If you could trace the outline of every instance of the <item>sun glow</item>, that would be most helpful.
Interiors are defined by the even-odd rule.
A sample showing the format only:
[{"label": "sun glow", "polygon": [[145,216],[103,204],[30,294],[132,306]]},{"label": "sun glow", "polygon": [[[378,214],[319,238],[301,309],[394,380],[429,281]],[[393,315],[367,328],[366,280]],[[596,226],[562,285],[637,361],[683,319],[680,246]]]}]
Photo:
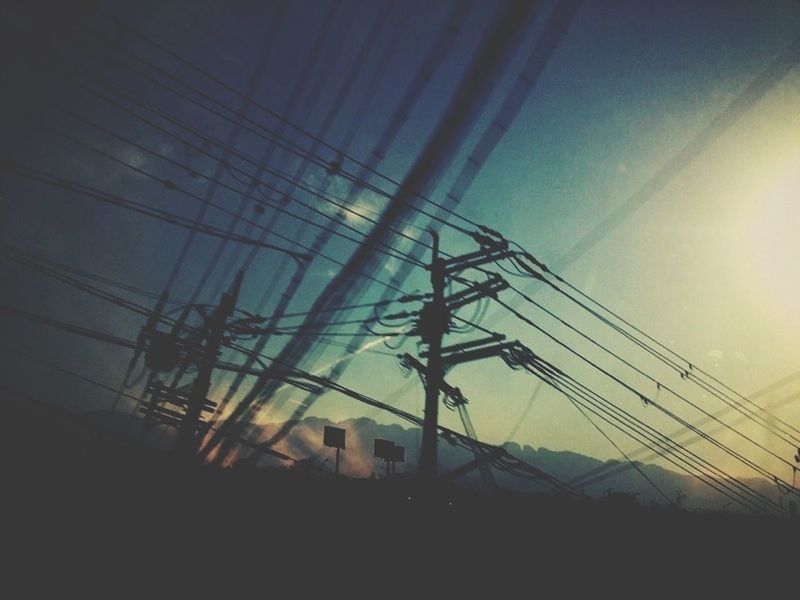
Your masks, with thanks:
[{"label": "sun glow", "polygon": [[755,203],[750,227],[749,246],[751,254],[751,263],[755,268],[765,296],[773,301],[779,310],[796,312],[800,301],[800,160],[781,176],[775,179],[773,185],[767,188]]}]

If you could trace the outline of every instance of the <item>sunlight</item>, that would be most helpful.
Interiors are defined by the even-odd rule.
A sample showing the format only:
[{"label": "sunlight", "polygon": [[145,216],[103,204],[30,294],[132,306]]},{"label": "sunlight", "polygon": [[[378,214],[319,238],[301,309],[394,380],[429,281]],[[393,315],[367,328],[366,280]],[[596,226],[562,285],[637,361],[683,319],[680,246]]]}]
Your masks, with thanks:
[{"label": "sunlight", "polygon": [[800,164],[795,164],[783,176],[776,179],[774,185],[766,190],[759,199],[751,227],[750,249],[753,254],[753,263],[759,272],[761,281],[767,296],[772,298],[781,310],[796,311],[800,297],[800,204]]}]

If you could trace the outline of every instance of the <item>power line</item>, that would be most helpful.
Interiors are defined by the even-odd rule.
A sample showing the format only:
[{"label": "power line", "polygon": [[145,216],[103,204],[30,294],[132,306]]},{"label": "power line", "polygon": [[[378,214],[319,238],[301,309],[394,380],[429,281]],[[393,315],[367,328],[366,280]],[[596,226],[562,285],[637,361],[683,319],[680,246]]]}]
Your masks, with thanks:
[{"label": "power line", "polygon": [[[374,45],[394,5],[394,1],[390,0],[380,7],[368,34],[364,39],[360,48],[348,71],[342,79],[338,92],[326,114],[319,132],[319,137],[324,137],[333,124],[335,116],[341,108],[363,66],[369,52]],[[192,298],[196,298],[203,290],[213,270],[219,261],[224,246],[220,245],[215,253],[192,294]],[[316,89],[311,89],[310,96],[315,102],[320,96],[319,90],[326,84],[324,76],[328,76],[334,69],[329,68],[323,71],[323,76],[317,76]],[[335,39],[336,47],[329,49],[329,56],[337,56],[345,38],[350,37],[348,30]],[[294,173],[293,179],[301,179],[305,174],[310,162],[306,161],[301,161]],[[300,104],[296,101],[299,95],[290,97],[288,104],[291,111]],[[306,223],[302,223],[299,227],[296,238],[301,239]],[[252,179],[252,187],[256,187],[259,173]],[[293,191],[294,183],[284,193],[286,197]],[[236,227],[237,221],[232,221],[229,227],[232,231]],[[283,264],[278,271],[285,269],[288,262],[282,260]],[[312,153],[317,149],[313,145],[308,152]],[[268,160],[266,154],[261,162],[265,164]],[[244,203],[241,203],[239,212],[244,209]],[[270,153],[275,147],[270,145]],[[352,25],[354,20],[350,20],[348,24]],[[299,81],[305,80],[301,75]],[[327,28],[327,23],[322,25]],[[290,111],[287,116],[292,116]]]},{"label": "power line", "polygon": [[[230,122],[236,122],[234,118],[209,107],[198,100],[168,85],[158,78],[138,70],[120,61],[115,62],[115,66],[121,67],[195,105],[218,117]],[[268,127],[250,118],[243,118],[248,125],[241,124],[242,128],[267,141],[275,142],[275,138],[283,140],[286,148],[304,158],[310,158],[306,150],[290,141],[277,135]],[[233,111],[220,101],[154,64],[128,52],[134,59],[170,79],[182,85],[194,93],[218,106],[224,110]],[[371,184],[361,176],[354,176],[343,168],[338,168],[338,175],[347,179],[370,191],[393,200],[395,195]],[[468,235],[470,231],[452,223],[411,203],[408,198],[403,201],[409,209],[434,219],[449,227]],[[412,196],[435,206],[441,206],[420,193],[413,193]],[[315,156],[318,166],[326,169],[330,167],[330,162]],[[457,11],[463,13],[467,2],[460,2],[456,4]],[[405,112],[395,124],[394,131],[406,120]],[[351,159],[368,173],[373,170],[364,167],[360,161]],[[427,81],[428,77],[426,70],[417,79]],[[335,156],[350,158],[337,149]],[[85,36],[75,40],[80,44],[86,44]],[[460,215],[458,217],[472,225],[471,221]],[[381,177],[397,185],[394,181],[382,176]],[[326,147],[331,145],[322,142]],[[394,137],[396,131],[391,134]]]},{"label": "power line", "polygon": [[[120,339],[115,339],[109,340],[107,335],[88,331],[83,328],[78,328],[71,326],[64,327],[64,324],[59,324],[60,328],[63,328],[74,333],[78,333],[82,335],[103,341],[110,341],[114,343],[120,344]],[[53,325],[54,321],[46,318],[42,319],[38,318],[34,314],[34,319],[45,323],[49,325]],[[22,315],[30,318],[32,314],[22,311]],[[126,343],[122,340],[121,345],[125,345],[129,346],[134,343]],[[7,309],[9,307],[2,307]],[[17,311],[19,315],[19,311]]]},{"label": "power line", "polygon": [[[19,249],[4,243],[0,241],[0,254],[7,255],[13,255],[27,259],[56,269],[64,272],[73,274],[97,282],[112,286],[127,292],[135,294],[155,300],[159,299],[159,295],[154,292],[110,278],[103,276],[59,262],[48,259],[42,257]],[[175,299],[167,299],[166,302],[170,304],[181,305],[186,303]]]},{"label": "power line", "polygon": [[[231,147],[228,152],[253,164],[288,182],[291,186],[298,186],[305,191],[363,220],[374,223],[375,220],[365,215],[360,211],[336,202],[331,195],[323,195],[315,191],[313,187],[304,182],[301,186],[298,177],[289,177],[267,167]],[[91,94],[109,103],[182,143],[188,148],[211,157],[218,158],[207,149],[193,144],[147,119],[137,113],[113,100],[82,84],[78,83],[78,87]],[[133,145],[144,151],[177,165],[194,175],[199,175],[212,182],[223,185],[219,180],[208,176],[184,164],[165,156],[115,133],[69,111],[65,111],[66,114],[106,133]],[[128,100],[133,102],[183,128],[199,136],[206,142],[212,143],[224,149],[226,145],[208,134],[199,132],[178,119],[172,117],[148,104],[121,93],[108,84],[100,84]],[[399,230],[393,230],[396,234],[413,242],[428,247],[425,243]],[[232,191],[246,195],[260,204],[269,203],[230,186],[225,186]],[[252,176],[223,160],[227,169]],[[368,186],[367,182],[355,178],[356,183],[363,186]],[[291,199],[314,211],[311,206],[293,198]],[[316,211],[324,217],[330,219],[335,218],[320,211]],[[380,190],[373,190],[386,197],[390,197],[387,193]],[[244,221],[250,226],[254,222],[241,218],[236,218]],[[286,193],[271,186],[267,186],[282,194]],[[417,228],[412,223],[404,222],[406,226]],[[308,161],[309,155],[301,155]],[[328,166],[324,163],[318,163],[318,166]],[[359,233],[363,235],[363,232],[350,228]],[[265,185],[262,181],[258,184]]]},{"label": "power line", "polygon": [[[168,189],[176,191],[232,216],[237,221],[242,221],[261,230],[265,227],[252,220],[210,201],[206,202],[204,198],[185,189],[169,179],[163,178],[76,138],[52,126],[50,130],[73,143],[91,151],[162,184],[169,185]],[[292,212],[271,201],[248,194],[219,180],[215,180],[201,171],[192,169],[193,173],[213,183],[259,204],[270,206],[286,215],[317,228],[328,231],[346,240],[359,244],[361,240],[333,230],[329,227]],[[187,165],[112,132],[73,113],[64,113],[108,135],[173,165],[181,168],[190,169]],[[377,251],[402,261],[412,261],[409,257],[390,246],[385,245]],[[331,219],[330,215],[300,200],[293,198],[291,199],[326,219]],[[296,245],[301,245],[296,241],[299,237],[292,237],[277,233],[271,232],[274,236]],[[364,238],[365,233],[353,227],[345,226]],[[226,231],[226,235],[236,235],[230,227]]]},{"label": "power line", "polygon": [[[574,496],[582,497],[581,493],[538,468],[515,457],[502,448],[494,447],[439,425],[438,429],[440,437],[457,442],[464,448],[470,450],[474,447],[478,447],[482,451],[494,451],[498,453],[500,462],[495,464],[500,469],[515,475],[519,476],[525,473],[532,475],[551,485],[556,489]],[[350,397],[368,405],[381,409],[418,426],[422,426],[422,419],[412,414],[377,400],[338,383],[328,378],[303,371],[294,367],[288,367],[288,371],[299,375],[311,382],[319,385],[327,389]],[[279,359],[262,354],[258,355],[274,362]]]},{"label": "power line", "polygon": [[[103,341],[110,341],[113,343],[118,342],[118,340],[111,340],[106,336],[101,335],[99,336],[93,336],[90,332],[89,334],[84,330],[78,330],[73,327],[67,327],[66,329],[75,333],[79,333],[82,335],[86,335],[89,337],[93,337],[96,339],[100,339]],[[44,319],[36,319],[46,324],[53,325],[54,321],[46,318]],[[25,311],[22,311],[24,316],[31,318],[30,313],[24,315]],[[61,328],[65,328],[62,324]],[[15,311],[19,314],[19,311]]]},{"label": "power line", "polygon": [[[376,308],[385,306],[396,303],[403,303],[421,300],[429,296],[429,294],[411,294],[388,300],[355,304],[343,307],[331,308],[323,310],[317,311],[313,314],[322,314],[328,312],[337,312],[341,310],[351,310],[361,308]],[[303,317],[312,314],[309,310],[304,312],[286,313],[281,318]]]},{"label": "power line", "polygon": [[[656,385],[658,390],[664,390],[677,398],[689,402],[686,398],[670,387],[655,378],[635,365],[574,326],[551,311],[517,288],[510,284],[508,287],[543,312],[551,317],[595,346],[619,361],[638,374],[644,377]],[[786,437],[780,430],[776,431],[766,422],[762,422],[753,418],[751,414],[742,413],[753,422],[793,447],[800,441]],[[731,408],[736,409],[736,405],[729,405]]]},{"label": "power line", "polygon": [[[211,225],[196,224],[182,216],[113,194],[96,189],[81,183],[63,178],[35,169],[27,167],[13,160],[0,160],[0,170],[71,192],[132,211],[181,227],[216,237],[228,239],[241,243],[279,251],[303,260],[305,256],[289,249],[235,234],[228,234],[224,231]],[[175,186],[168,183],[167,186]]]},{"label": "power line", "polygon": [[[134,72],[143,77],[147,79],[153,80],[153,78],[139,71],[134,71]],[[164,71],[153,65],[152,64],[145,62],[147,61],[142,61],[159,71]],[[183,97],[188,100],[192,101],[194,100],[184,95]],[[85,38],[81,38],[79,41],[83,43],[85,43]],[[169,89],[174,92],[176,91],[172,88],[169,88],[167,85],[167,89]],[[202,93],[197,90],[193,88],[195,92],[199,92],[202,96]],[[161,82],[155,81],[158,83],[163,86],[164,84]],[[333,261],[340,265],[343,264],[337,261]],[[224,116],[225,115],[219,115],[222,116],[228,120],[230,120],[230,119]],[[225,148],[230,148],[228,147],[230,146],[226,145],[222,147]],[[202,107],[205,108],[208,108],[201,104],[200,105],[198,105]],[[189,85],[184,82],[181,82],[185,85]],[[176,78],[172,75],[172,80]],[[259,132],[256,131],[255,132],[258,136]],[[222,212],[230,212],[228,211],[222,210],[224,211]],[[383,192],[381,192],[385,195],[387,194]],[[175,79],[177,81],[181,81],[179,80]],[[190,87],[191,89],[191,86],[187,86]],[[214,100],[213,97],[212,100]],[[223,107],[226,108],[228,107]]]},{"label": "power line", "polygon": [[[308,373],[292,367],[287,374],[295,374],[308,381],[328,388],[372,406],[379,408],[417,425],[421,424],[421,419],[411,414],[369,397],[325,378]],[[500,457],[505,461],[503,469],[524,467],[525,471],[535,474],[538,478],[560,490],[576,495],[581,494],[559,480],[532,466],[502,450]],[[445,438],[455,440],[464,447],[469,448],[475,445],[485,450],[493,448],[484,443],[440,426],[439,430]],[[104,388],[110,391],[118,393],[113,387],[103,384],[54,364],[23,353],[26,357]],[[108,335],[96,332],[77,326],[69,325],[66,330],[101,341],[111,341],[104,338]],[[249,447],[257,447],[274,454],[271,450],[238,438],[237,442]],[[135,346],[135,342],[123,340],[117,337],[115,342],[124,347]],[[38,316],[20,310],[20,315],[32,316],[39,321]],[[120,392],[123,396],[136,400],[134,396]],[[12,307],[0,306],[0,310],[9,309],[14,312]],[[276,360],[269,357],[263,356],[271,360]],[[53,320],[45,318],[46,322]],[[60,326],[66,325],[61,322]]]},{"label": "power line", "polygon": [[[343,78],[337,94],[326,113],[317,135],[319,140],[324,137],[332,125],[363,66],[376,37],[380,31],[380,27],[376,24],[363,42],[353,63]],[[307,268],[298,268],[293,274],[274,311],[275,315],[280,315],[292,300],[307,274]],[[333,229],[346,224],[347,215],[343,210],[351,214],[359,188],[351,184],[349,193],[339,206],[339,211],[332,217]],[[381,64],[386,61],[398,38],[394,38],[381,57],[376,73],[366,91],[361,97],[361,105],[370,106],[377,89],[376,83],[384,73],[380,70]],[[267,286],[258,305],[259,309],[264,306],[277,288],[277,284],[288,265],[288,261],[281,261],[273,273],[271,284]],[[320,188],[325,195],[338,173],[340,161],[334,161],[326,172]],[[362,122],[361,111],[353,115],[348,133],[352,134],[340,146],[342,152],[346,152],[357,127]],[[289,190],[294,190],[295,182],[302,179],[312,161],[302,159],[296,169]],[[312,244],[314,248],[323,248],[330,239],[328,232],[320,231]],[[378,17],[380,25],[393,7],[393,3],[387,3]],[[410,236],[401,229],[395,229],[397,234],[418,244],[423,242]],[[250,252],[243,263],[245,268],[250,264],[256,253]],[[301,224],[294,235],[299,238],[305,234],[305,225]],[[315,140],[308,152],[313,155],[319,143]],[[235,381],[229,389],[228,397],[239,385]],[[265,337],[260,345],[263,349],[269,339]],[[375,219],[366,219],[372,223],[376,223]],[[270,226],[275,224],[274,216]]]},{"label": "power line", "polygon": [[[609,424],[618,429],[639,443],[647,446],[669,463],[697,478],[705,484],[754,512],[764,512],[767,506],[773,506],[772,501],[735,478],[727,475],[721,470],[692,452],[687,450],[626,412],[619,409],[603,398],[604,405],[597,404],[584,392],[572,385],[567,385],[566,390],[557,384],[553,387],[566,395],[576,393],[571,398],[576,402],[587,402],[581,405]],[[602,397],[594,393],[598,398]]]},{"label": "power line", "polygon": [[[76,288],[143,316],[147,316],[151,313],[147,308],[92,285],[86,283],[57,270],[38,260],[19,254],[9,246],[0,243],[0,255],[17,263]],[[163,316],[163,320],[168,319]]]},{"label": "power line", "polygon": [[[560,340],[499,299],[495,299],[496,302],[510,311],[521,320],[532,326],[553,341],[610,379],[634,394],[648,405],[652,406],[681,425],[692,430],[696,434],[741,463],[769,479],[780,479],[771,472],[719,441],[654,400],[649,398],[602,367]],[[723,426],[774,457],[778,460],[790,466],[793,465],[761,444],[726,423],[715,419]],[[687,400],[688,403],[700,412],[707,416],[712,416],[708,412]]]},{"label": "power line", "polygon": [[[687,379],[701,385],[710,392],[720,397],[718,391],[713,391],[707,386],[695,378],[694,373],[698,372],[707,377],[714,383],[721,386],[729,392],[737,396],[747,403],[755,407],[761,413],[765,413],[768,419],[773,419],[788,430],[787,435],[800,434],[800,430],[767,411],[762,407],[754,403],[748,398],[730,387],[709,373],[657,340],[653,338],[645,332],[595,300],[587,296],[568,282],[564,281],[566,285],[589,300],[614,317],[665,351],[680,359],[688,366]],[[742,406],[726,394],[724,396],[740,407]],[[800,438],[794,438],[795,443],[800,443]]]},{"label": "power line", "polygon": [[[328,323],[326,324],[320,324],[326,326],[333,324],[336,324],[334,323]],[[323,311],[319,311],[317,312],[321,312]],[[224,237],[223,239],[225,239]]]},{"label": "power line", "polygon": [[[561,0],[552,12],[539,39],[534,45],[523,70],[518,76],[513,87],[507,95],[488,128],[484,131],[477,143],[470,153],[454,183],[446,195],[445,204],[439,204],[439,222],[448,215],[456,215],[452,208],[459,204],[462,198],[467,192],[482,166],[513,122],[539,77],[546,67],[571,22],[578,10],[581,2],[573,0]],[[410,274],[410,270],[402,263],[397,272],[392,278],[392,282],[400,288]],[[477,230],[490,235],[501,237],[493,230],[468,220]],[[348,363],[344,362],[334,375],[338,378],[346,370]],[[414,248],[411,255],[419,260],[421,256],[421,248]],[[347,349],[351,352],[355,351],[355,339]],[[384,292],[383,299],[388,296]]]},{"label": "power line", "polygon": [[[265,105],[250,98],[254,105],[274,119],[288,126],[339,156],[343,157],[359,167],[398,187],[401,183],[369,166],[368,164],[358,160],[305,129],[299,126]],[[129,32],[142,41],[159,50],[194,70],[238,97],[246,96],[234,87],[229,85],[204,69],[131,26],[112,16],[108,15],[122,30]],[[453,18],[448,26],[451,36],[460,30],[461,25],[469,11],[471,2],[457,2]],[[425,202],[444,209],[449,214],[458,218],[471,226],[476,227],[477,223],[444,207],[421,194],[415,195]],[[428,73],[435,69],[431,64],[420,76],[423,81],[430,79]],[[440,43],[440,47],[431,55],[440,58],[445,45]],[[138,61],[153,66],[131,52],[126,52]]]},{"label": "power line", "polygon": [[[229,149],[234,147],[241,132],[240,122],[245,119],[251,103],[250,97],[254,94],[258,86],[266,63],[271,53],[272,43],[276,36],[277,29],[283,18],[284,3],[279,3],[276,8],[276,18],[271,24],[271,30],[266,32],[261,50],[249,81],[246,96],[242,98],[236,113],[236,119],[234,125],[230,130],[222,155],[215,170],[213,179],[218,180],[222,175],[224,168],[223,161],[227,158]],[[187,238],[182,246],[165,285],[165,289],[169,290],[173,285],[188,255],[194,241],[194,235],[192,231]],[[195,216],[195,224],[203,223],[208,204],[203,201]],[[210,201],[216,193],[217,186],[212,180],[207,187],[203,199]],[[338,6],[338,2],[333,2],[332,6],[334,13]]]},{"label": "power line", "polygon": [[[800,439],[794,434],[800,434],[799,430],[772,414],[737,392],[733,392],[749,404],[755,407],[759,413],[764,413],[766,417],[759,415],[722,391],[696,377],[695,371],[705,375],[713,381],[718,381],[688,360],[644,332],[629,322],[556,275],[552,275],[547,267],[533,259],[542,270],[565,284],[635,331],[684,363],[686,368],[599,313],[525,265],[526,272],[538,279],[583,309],[680,374],[681,378],[694,383],[751,420],[774,433],[773,428],[779,431],[778,436],[792,444],[800,443]],[[527,301],[536,304],[531,297],[515,289],[520,296]],[[773,424],[768,421],[773,420],[782,427]],[[731,389],[720,382],[724,388]],[[663,384],[657,382],[660,388]]]},{"label": "power line", "polygon": [[[196,225],[184,217],[131,200],[95,188],[20,165],[14,161],[0,160],[0,170],[11,172],[22,177],[38,181],[55,187],[152,217],[174,225],[192,229],[216,237],[228,239],[245,244],[254,245],[268,249],[277,250],[302,260],[306,256],[285,248],[235,234],[227,234],[224,230],[205,224]],[[345,263],[315,251],[314,254],[322,257],[331,262],[343,267]],[[364,277],[386,286],[391,285],[365,273]],[[293,240],[293,244],[308,251],[311,249]],[[170,183],[168,189],[179,189],[174,183]],[[402,293],[400,289],[395,290]]]},{"label": "power line", "polygon": [[[28,353],[17,350],[12,353],[22,356],[27,359],[78,379],[102,389],[121,395],[131,400],[137,401],[140,399],[87,376]],[[246,440],[238,440],[238,442],[244,446],[249,447],[253,447],[262,452],[268,453],[282,460],[293,462],[297,462],[297,460],[285,454],[270,448],[257,447]],[[83,414],[69,413],[72,416],[79,418],[83,417]],[[209,429],[216,430],[215,426],[209,424]],[[5,351],[10,353],[10,349]]]},{"label": "power line", "polygon": [[540,380],[534,389],[522,413],[516,422],[514,426],[505,439],[509,442],[513,441],[513,439],[524,421],[528,415],[535,401],[543,386],[544,382]]},{"label": "power line", "polygon": [[[737,479],[728,475],[694,453],[689,451],[623,410],[618,408],[595,392],[591,392],[597,397],[602,399],[608,407],[612,408],[640,429],[649,435],[651,440],[656,436],[654,441],[658,445],[668,448],[667,452],[679,451],[683,457],[682,461],[691,467],[699,470],[700,476],[690,470],[668,454],[658,453],[666,460],[698,478],[709,486],[755,512],[763,512],[767,506],[772,510],[782,512],[783,509],[768,498]],[[548,364],[550,368],[546,375],[548,383],[552,383],[552,377],[554,373],[567,377],[562,371]],[[601,413],[601,417],[619,429],[619,424],[609,420]],[[718,475],[709,475],[707,469],[715,470]],[[569,378],[573,385],[581,385],[576,380]],[[329,378],[325,378],[326,386],[333,381]],[[620,429],[630,435],[634,435],[624,429]],[[720,475],[726,479],[716,479]],[[262,354],[264,358],[274,359]],[[608,414],[608,408],[604,409]],[[640,438],[634,438],[641,442]],[[559,387],[560,392],[564,390]]]},{"label": "power line", "polygon": [[[0,244],[0,255],[68,284],[125,308],[146,316],[152,314],[146,308],[135,304],[58,272],[32,259],[19,256],[13,248]],[[78,327],[13,307],[0,307],[6,312],[87,337],[133,349],[140,350],[140,343],[129,343],[116,337]],[[361,332],[309,332],[301,334],[328,337],[350,337],[354,335],[367,336]],[[407,334],[391,332],[381,333],[376,332],[368,335],[383,338],[403,336]],[[414,296],[406,296],[398,299],[398,302],[408,302],[418,299]],[[279,330],[272,333],[279,334],[298,335],[293,331],[284,332]],[[158,320],[173,323],[175,322],[163,315]],[[247,365],[240,370],[241,374],[247,372]]]},{"label": "power line", "polygon": [[[419,191],[426,191],[438,180],[442,170],[452,159],[452,155],[463,141],[467,133],[474,125],[474,119],[486,98],[488,85],[498,77],[505,60],[515,46],[534,11],[528,2],[514,1],[502,7],[479,49],[476,53],[436,130],[429,139],[379,223],[362,246],[351,257],[346,268],[333,279],[314,302],[313,310],[328,308],[332,303],[340,304],[360,292],[365,283],[352,274],[363,269],[370,270],[374,262],[373,247],[387,235],[388,229],[395,220],[404,216],[408,212],[407,205]],[[230,420],[230,427],[237,427],[236,422],[260,394],[267,395],[273,390],[267,374],[247,397],[241,400]],[[295,364],[307,354],[311,345],[301,340],[291,340],[280,354],[280,363],[289,362]],[[313,327],[315,318],[304,320],[303,329]]]},{"label": "power line", "polygon": [[[599,467],[581,474],[573,478],[572,482],[582,485],[588,485],[605,479],[622,471],[621,467],[620,469],[608,464]],[[655,457],[651,454],[647,455],[649,448],[643,447],[633,453],[632,456],[641,456],[644,463]],[[800,392],[789,396],[781,400],[779,405],[786,405],[800,398]],[[695,436],[686,439],[682,442],[686,447],[702,440],[700,437]],[[669,438],[676,439],[683,434],[687,434],[686,429],[679,429],[669,434]],[[702,425],[702,421],[695,424]],[[745,419],[738,419],[741,422]],[[717,430],[722,429],[718,427]]]},{"label": "power line", "polygon": [[[735,484],[738,490],[770,505],[775,509],[784,510],[767,497],[736,478],[731,476],[698,455],[653,428],[623,409],[618,407],[606,398],[523,346],[504,359],[513,368],[522,368],[569,396],[562,386],[579,396],[570,396],[576,402],[580,398],[589,403],[583,405],[603,420],[631,437],[640,443],[647,445],[665,459],[680,467],[670,455],[677,452],[681,455],[681,460],[691,466],[708,474],[706,469],[710,469]],[[667,453],[654,449],[648,442],[643,442],[641,436],[654,443]],[[729,489],[728,484],[715,478],[716,483]],[[717,490],[716,485],[700,478]]]},{"label": "power line", "polygon": [[623,457],[631,467],[635,469],[665,500],[669,504],[671,501],[664,491],[644,472],[644,469],[631,459],[620,447],[591,417],[580,405],[571,398],[568,397],[573,405],[581,414]]},{"label": "power line", "polygon": [[[627,416],[641,427],[647,427],[651,434],[660,436],[661,444],[668,444],[669,448],[680,449],[683,454],[693,461],[691,464],[695,464],[695,468],[716,470],[720,474],[728,480],[719,480],[713,477],[710,480],[701,476],[699,478],[713,488],[728,496],[747,507],[761,513],[764,509],[763,505],[770,506],[774,511],[780,508],[772,501],[735,478],[729,476],[692,452],[682,448],[664,436],[648,426],[625,411],[617,408],[612,404],[604,399],[607,404],[622,414]],[[668,462],[672,462],[684,470],[687,468],[683,467],[668,455],[661,453]],[[550,376],[554,372],[566,376],[563,372],[551,366]],[[326,387],[331,383],[331,378],[325,378]],[[259,355],[272,360],[277,360],[263,355]],[[594,393],[597,397],[602,398],[598,394]],[[575,381],[571,377],[569,381]],[[741,495],[746,493],[746,497]],[[731,486],[737,486],[732,489]],[[417,422],[421,422],[420,418]]]},{"label": "power line", "polygon": [[95,331],[75,325],[69,324],[13,306],[0,304],[0,312],[33,321],[48,326],[60,329],[80,336],[129,349],[134,349],[138,346],[136,342],[126,340],[110,334]]},{"label": "power line", "polygon": [[[466,2],[453,4],[451,13],[444,27],[433,45],[429,48],[423,63],[423,67],[404,92],[397,107],[369,153],[370,159],[369,168],[379,165],[396,136],[431,80],[434,74],[452,45],[468,12],[470,4]],[[287,285],[273,314],[279,317],[286,309],[305,278],[306,271],[299,266]],[[243,380],[239,375],[230,385],[222,403],[228,402],[237,392]],[[324,247],[330,236],[325,232],[321,232],[314,241],[312,248],[319,249]],[[401,215],[390,221],[381,218],[381,226],[386,227],[395,232],[394,226],[403,220]],[[353,203],[359,190],[352,185],[344,204]],[[269,341],[269,337],[265,336],[260,339],[255,349],[259,353]],[[357,178],[359,182],[364,181],[369,174],[368,168],[363,167]],[[259,305],[259,310],[266,304],[269,294],[265,293]],[[255,254],[251,252],[245,262],[245,267],[252,260]],[[378,85],[371,85],[369,98],[376,89]],[[256,384],[262,387],[267,384],[264,380]],[[326,177],[326,187],[332,178]],[[342,217],[337,215],[337,221]]]}]

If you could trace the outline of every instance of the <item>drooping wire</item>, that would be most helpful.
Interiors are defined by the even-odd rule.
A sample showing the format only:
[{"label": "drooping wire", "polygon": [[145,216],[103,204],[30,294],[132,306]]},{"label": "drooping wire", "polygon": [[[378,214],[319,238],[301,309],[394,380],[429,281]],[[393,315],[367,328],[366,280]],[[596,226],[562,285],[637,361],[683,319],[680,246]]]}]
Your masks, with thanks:
[{"label": "drooping wire", "polygon": [[[631,386],[567,344],[560,340],[520,313],[501,300],[493,299],[499,304],[514,314],[521,320],[531,326],[563,348],[616,383],[634,394],[646,404],[655,408],[681,425],[690,429],[724,452],[755,471],[769,478],[773,479],[774,475],[764,468],[731,448],[723,444],[705,432]],[[718,423],[748,442],[774,457],[779,461],[791,466],[788,461],[765,446],[719,419],[715,419]],[[715,418],[695,403],[685,400],[689,404],[707,417]]]},{"label": "drooping wire", "polygon": [[[630,458],[626,452],[595,422],[585,409],[569,395],[565,394],[572,404],[589,423],[592,427],[598,431],[636,471],[640,474],[643,479],[659,493],[668,505],[672,502],[660,486],[655,483],[652,478],[647,475],[642,467]],[[559,389],[557,383],[551,381],[547,382],[554,388]]]},{"label": "drooping wire", "polygon": [[[800,438],[796,437],[792,432],[800,434],[799,430],[775,416],[745,397],[740,395],[747,403],[755,407],[757,411],[748,408],[728,395],[692,376],[693,371],[705,373],[687,360],[659,342],[654,341],[658,346],[671,353],[686,364],[688,368],[683,367],[657,349],[653,348],[581,301],[551,282],[547,280],[539,273],[532,272],[550,287],[573,302],[634,343],[678,372],[683,379],[693,382],[706,391],[726,403],[733,409],[749,418],[761,426],[770,430],[775,429],[781,432],[779,437],[788,436],[794,440],[790,443],[800,443]],[[549,272],[543,264],[537,263],[543,271]],[[521,293],[522,298],[531,301],[530,296]],[[779,428],[769,420],[773,420],[784,426]],[[608,311],[607,312],[627,324],[625,320]],[[652,340],[648,335],[641,332],[640,334]],[[531,272],[530,267],[525,266],[526,270]],[[766,415],[756,414],[756,412]]]},{"label": "drooping wire", "polygon": [[[553,312],[514,286],[509,284],[509,288],[534,306],[586,340],[601,350],[619,361],[638,374],[644,377],[656,385],[657,390],[664,390],[679,399],[689,403],[689,400],[666,384],[658,380],[629,361],[599,342]],[[783,432],[774,430],[760,421],[752,419],[749,414],[743,415],[793,447],[798,441],[784,436]],[[707,416],[713,420],[718,421],[717,415]]]}]

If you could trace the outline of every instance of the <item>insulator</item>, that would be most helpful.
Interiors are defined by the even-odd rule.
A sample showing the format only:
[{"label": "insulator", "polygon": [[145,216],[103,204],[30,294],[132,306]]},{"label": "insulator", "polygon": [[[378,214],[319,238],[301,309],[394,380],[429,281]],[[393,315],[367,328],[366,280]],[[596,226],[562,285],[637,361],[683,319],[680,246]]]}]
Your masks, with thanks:
[{"label": "insulator", "polygon": [[450,395],[450,399],[454,407],[455,406],[464,405],[468,403],[467,399],[464,397],[459,388],[454,388]]}]

